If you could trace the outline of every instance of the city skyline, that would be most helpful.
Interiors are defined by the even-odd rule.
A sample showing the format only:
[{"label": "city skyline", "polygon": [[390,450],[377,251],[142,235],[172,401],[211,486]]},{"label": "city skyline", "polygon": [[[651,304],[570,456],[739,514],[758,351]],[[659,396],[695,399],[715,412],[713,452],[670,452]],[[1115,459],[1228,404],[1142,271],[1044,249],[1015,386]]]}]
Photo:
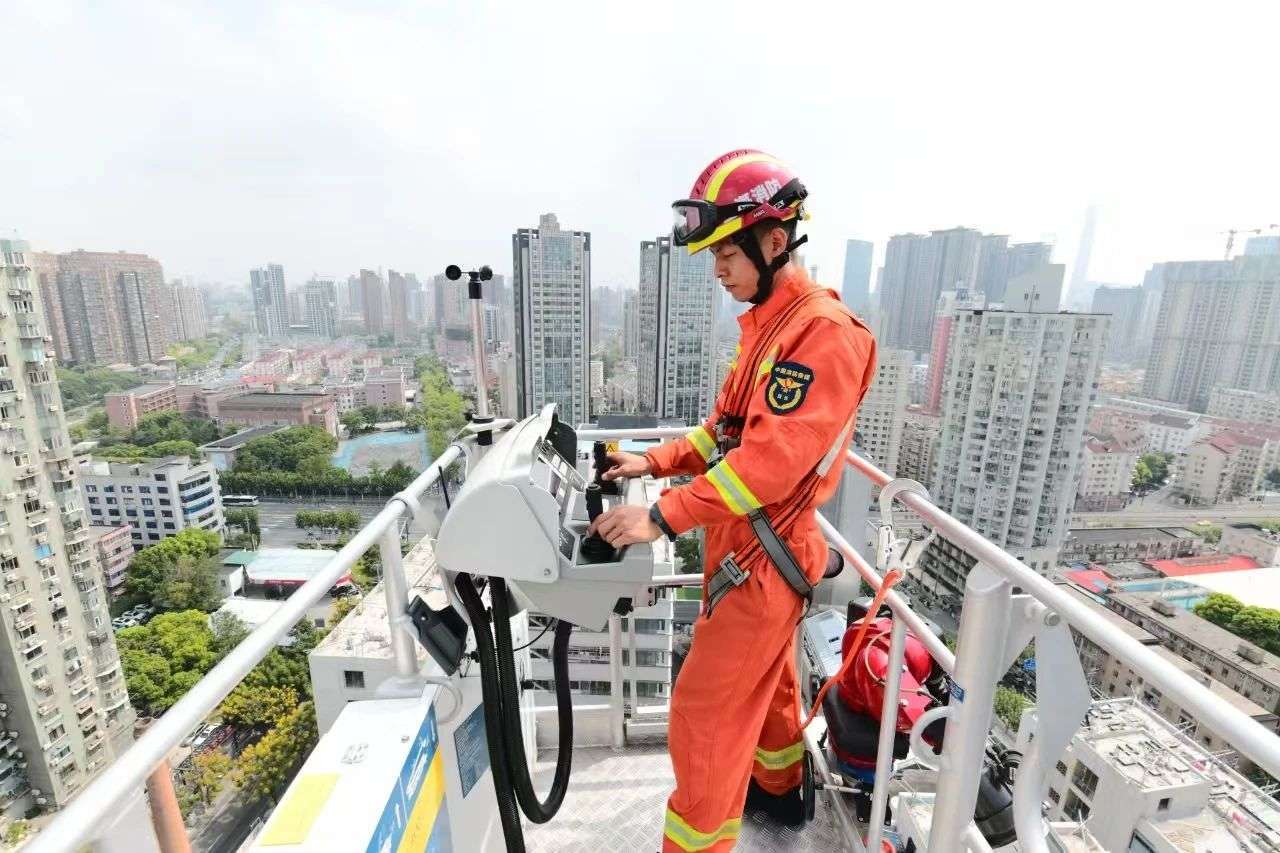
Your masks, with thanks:
[{"label": "city skyline", "polygon": [[[271,258],[305,278],[367,267],[373,258],[395,269],[437,270],[449,263],[500,263],[511,228],[551,209],[594,235],[597,281],[634,285],[633,243],[664,228],[669,206],[710,158],[743,143],[764,148],[792,163],[812,192],[807,257],[837,287],[846,238],[885,244],[892,234],[964,226],[1022,241],[1052,240],[1059,262],[1071,263],[1087,206],[1100,209],[1089,272],[1098,281],[1135,284],[1151,262],[1221,258],[1226,230],[1272,223],[1280,175],[1263,167],[1278,119],[1261,108],[1251,80],[1266,80],[1266,20],[1279,10],[1260,6],[1248,21],[1161,10],[1162,39],[1144,39],[1151,22],[1138,10],[1112,11],[1106,28],[1093,27],[1087,10],[1053,22],[1056,39],[1014,39],[1009,19],[984,32],[981,13],[941,10],[918,47],[933,59],[916,67],[873,38],[851,53],[842,32],[894,31],[902,11],[874,10],[845,19],[800,10],[791,16],[818,59],[799,98],[784,79],[761,79],[759,97],[785,104],[794,121],[767,120],[770,110],[719,111],[694,98],[650,95],[674,56],[713,26],[730,42],[751,43],[750,14],[728,17],[699,9],[652,24],[664,38],[630,40],[606,37],[635,25],[621,10],[594,10],[553,33],[535,10],[516,10],[497,22],[481,8],[456,10],[444,17],[409,7],[373,14],[334,7],[303,17],[286,7],[229,8],[209,16],[153,16],[127,9],[69,12],[55,4],[18,3],[13,26],[31,36],[14,46],[16,65],[44,69],[0,102],[10,120],[0,139],[0,157],[27,165],[6,188],[11,212],[0,228],[18,231],[39,250],[61,252],[92,246],[147,251],[175,274],[237,284],[249,259]],[[510,98],[508,62],[532,76],[579,80],[578,103],[595,114],[591,131],[567,140],[533,102]],[[903,105],[934,82],[937,64],[963,66],[975,85],[1000,85],[1003,97],[941,106],[929,116]],[[473,80],[467,98],[447,87],[424,97],[417,80],[459,66],[464,45],[482,40],[505,61]],[[1237,131],[1227,140],[1200,122],[1152,147],[1149,134],[1163,117],[1198,113],[1235,116]],[[1163,61],[1164,46],[1181,38],[1213,53],[1209,61],[1173,66]],[[375,58],[346,62],[352,32],[387,47]],[[495,117],[511,106],[503,120],[525,126],[518,158],[510,134],[490,132]],[[56,35],[67,61],[49,68],[34,51]],[[1014,134],[1003,132],[1010,103],[1036,103]],[[1071,45],[1096,43],[1099,59],[1081,66]],[[713,83],[710,68],[681,83],[686,92]],[[893,89],[857,85],[892,68]],[[340,61],[313,63],[313,51],[331,51]],[[129,98],[87,98],[100,86]],[[593,67],[611,67],[618,76],[579,73]],[[152,235],[147,246],[129,245],[136,234]],[[279,50],[303,38],[311,50]]]}]

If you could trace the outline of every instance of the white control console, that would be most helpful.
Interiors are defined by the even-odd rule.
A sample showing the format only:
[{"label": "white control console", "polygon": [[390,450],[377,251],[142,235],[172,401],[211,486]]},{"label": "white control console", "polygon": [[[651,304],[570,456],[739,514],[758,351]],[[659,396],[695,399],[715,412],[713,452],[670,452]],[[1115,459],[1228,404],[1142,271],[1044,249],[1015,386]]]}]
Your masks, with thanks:
[{"label": "white control console", "polygon": [[[600,555],[584,554],[588,517],[585,482],[573,465],[552,446],[554,406],[550,405],[503,433],[467,476],[441,526],[436,547],[437,560],[443,571],[506,578],[520,605],[592,630],[602,630],[619,599],[629,599],[644,607],[653,573],[653,551],[650,543],[635,544]],[[640,480],[621,481],[621,495],[604,497],[606,509],[620,502],[644,505],[644,487]]]}]

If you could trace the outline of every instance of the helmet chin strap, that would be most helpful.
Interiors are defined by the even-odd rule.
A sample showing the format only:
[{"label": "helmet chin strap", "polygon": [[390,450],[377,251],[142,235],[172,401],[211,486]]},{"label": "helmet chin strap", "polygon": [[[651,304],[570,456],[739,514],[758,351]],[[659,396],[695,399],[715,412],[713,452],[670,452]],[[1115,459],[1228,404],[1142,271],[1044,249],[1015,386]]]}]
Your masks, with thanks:
[{"label": "helmet chin strap", "polygon": [[731,239],[755,265],[759,273],[757,290],[749,301],[756,305],[762,304],[772,295],[774,275],[790,261],[792,252],[807,241],[807,235],[792,240],[781,253],[770,262],[765,261],[759,241],[749,228],[735,234]]}]

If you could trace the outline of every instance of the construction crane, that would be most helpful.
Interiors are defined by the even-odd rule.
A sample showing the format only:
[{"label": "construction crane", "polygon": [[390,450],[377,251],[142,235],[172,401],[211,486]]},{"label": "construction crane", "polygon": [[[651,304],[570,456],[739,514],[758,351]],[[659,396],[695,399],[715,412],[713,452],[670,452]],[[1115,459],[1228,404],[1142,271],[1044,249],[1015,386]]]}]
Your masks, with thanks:
[{"label": "construction crane", "polygon": [[1237,234],[1248,234],[1261,235],[1265,231],[1280,230],[1280,224],[1273,223],[1264,227],[1253,228],[1249,229],[1231,229],[1218,233],[1223,233],[1227,235],[1227,239],[1224,254],[1224,260],[1230,260],[1235,238]]}]

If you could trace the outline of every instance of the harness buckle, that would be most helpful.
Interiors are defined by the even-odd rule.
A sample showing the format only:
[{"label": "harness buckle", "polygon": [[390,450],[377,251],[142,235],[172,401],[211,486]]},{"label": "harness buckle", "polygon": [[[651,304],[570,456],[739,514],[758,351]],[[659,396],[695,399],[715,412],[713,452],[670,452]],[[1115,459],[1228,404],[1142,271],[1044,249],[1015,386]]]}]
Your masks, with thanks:
[{"label": "harness buckle", "polygon": [[735,561],[735,552],[731,552],[720,561],[719,569],[726,574],[728,578],[735,587],[739,586],[746,581],[750,573],[742,569]]}]

